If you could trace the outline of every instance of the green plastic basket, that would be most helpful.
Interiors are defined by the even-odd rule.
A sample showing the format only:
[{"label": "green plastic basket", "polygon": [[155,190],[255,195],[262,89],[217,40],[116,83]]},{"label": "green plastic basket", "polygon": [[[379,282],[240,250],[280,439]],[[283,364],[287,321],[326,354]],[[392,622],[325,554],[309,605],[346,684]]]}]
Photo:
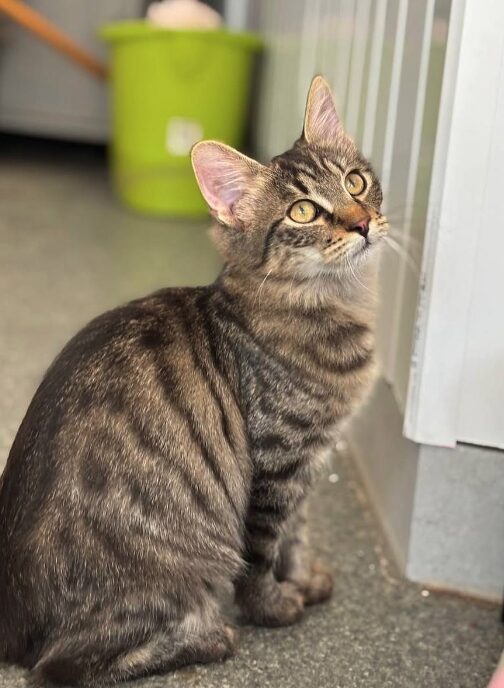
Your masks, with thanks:
[{"label": "green plastic basket", "polygon": [[223,30],[211,31],[166,30],[141,21],[115,23],[103,27],[99,35],[112,46],[110,65],[113,122],[111,160],[113,178],[118,195],[126,205],[138,211],[159,215],[196,216],[205,214],[207,209],[195,181],[188,152],[193,143],[203,138],[216,139],[237,147],[241,145],[245,128],[253,58],[261,46],[260,40],[251,34],[234,34]]}]

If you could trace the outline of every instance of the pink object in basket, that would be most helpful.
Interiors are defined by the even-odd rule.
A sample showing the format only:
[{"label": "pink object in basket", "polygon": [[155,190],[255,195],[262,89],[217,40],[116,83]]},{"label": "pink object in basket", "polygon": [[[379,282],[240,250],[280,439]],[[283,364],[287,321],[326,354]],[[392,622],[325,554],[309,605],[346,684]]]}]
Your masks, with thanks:
[{"label": "pink object in basket", "polygon": [[191,29],[210,30],[219,28],[222,22],[220,14],[207,5],[197,0],[163,0],[149,5],[147,12],[147,19],[153,24],[163,28],[178,29]]}]

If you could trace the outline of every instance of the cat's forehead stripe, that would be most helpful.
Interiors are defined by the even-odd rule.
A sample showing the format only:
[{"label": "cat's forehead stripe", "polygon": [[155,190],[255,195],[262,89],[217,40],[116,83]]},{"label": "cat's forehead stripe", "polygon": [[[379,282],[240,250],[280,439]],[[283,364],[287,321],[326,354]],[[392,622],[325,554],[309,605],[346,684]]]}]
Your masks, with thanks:
[{"label": "cat's forehead stripe", "polygon": [[309,176],[312,180],[316,180],[319,176],[316,171],[310,168],[306,165],[303,163],[298,163],[300,162],[293,164],[293,170],[301,172],[305,175]]},{"label": "cat's forehead stripe", "polygon": [[310,193],[310,180],[303,179],[299,176],[295,176],[289,184],[289,187],[296,192],[300,192],[306,195]]},{"label": "cat's forehead stripe", "polygon": [[343,166],[337,163],[334,163],[332,160],[325,158],[324,161],[330,172],[332,172],[335,174],[341,174],[345,171],[344,170]]},{"label": "cat's forehead stripe", "polygon": [[319,193],[317,191],[313,190],[310,195],[310,199],[318,204],[322,208],[331,214],[333,211],[333,204],[324,197]]}]

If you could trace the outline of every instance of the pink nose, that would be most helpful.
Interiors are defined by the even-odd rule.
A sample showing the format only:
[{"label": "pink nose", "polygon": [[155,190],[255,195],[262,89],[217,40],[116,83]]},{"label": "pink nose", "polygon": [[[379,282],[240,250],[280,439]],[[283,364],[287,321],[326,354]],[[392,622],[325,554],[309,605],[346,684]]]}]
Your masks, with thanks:
[{"label": "pink nose", "polygon": [[369,232],[369,219],[366,218],[359,221],[350,227],[349,227],[348,231],[354,231],[358,233],[366,239]]}]

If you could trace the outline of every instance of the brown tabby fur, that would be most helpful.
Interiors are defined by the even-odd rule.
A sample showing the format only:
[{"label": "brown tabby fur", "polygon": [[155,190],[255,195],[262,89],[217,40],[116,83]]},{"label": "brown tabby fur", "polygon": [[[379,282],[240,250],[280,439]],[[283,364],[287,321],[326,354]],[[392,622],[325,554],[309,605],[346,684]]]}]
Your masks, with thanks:
[{"label": "brown tabby fur", "polygon": [[[302,616],[304,605],[324,601],[331,593],[331,577],[321,564],[311,561],[306,547],[305,500],[317,466],[332,440],[334,430],[350,416],[368,390],[373,377],[374,285],[378,242],[386,230],[378,179],[340,126],[327,84],[318,76],[311,86],[303,136],[292,148],[265,167],[214,141],[197,144],[193,154],[195,174],[217,220],[214,235],[227,263],[220,277],[211,286],[163,290],[99,316],[70,341],[45,375],[15,439],[2,480],[0,496],[0,657],[29,667],[37,678],[84,685],[100,685],[228,656],[234,649],[234,633],[219,613],[218,591],[233,584],[244,616],[254,623],[276,626],[293,623]],[[287,216],[290,206],[299,199],[310,199],[321,207],[313,223],[297,224]],[[344,177],[356,169],[366,178],[366,191],[355,199],[345,190]],[[363,217],[371,222],[367,240],[355,229]]]}]

